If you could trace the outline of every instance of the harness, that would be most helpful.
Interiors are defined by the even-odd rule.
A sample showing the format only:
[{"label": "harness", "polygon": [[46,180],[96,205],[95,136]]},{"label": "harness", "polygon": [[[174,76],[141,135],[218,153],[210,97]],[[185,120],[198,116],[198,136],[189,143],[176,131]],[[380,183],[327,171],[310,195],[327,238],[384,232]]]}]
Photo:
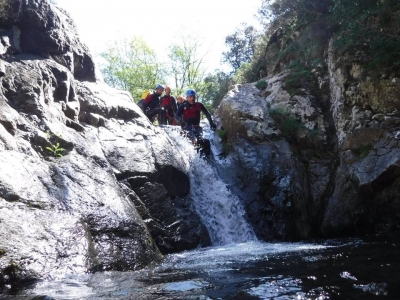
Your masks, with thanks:
[{"label": "harness", "polygon": [[[167,105],[169,109],[166,110],[166,116],[168,119],[172,119],[173,118],[173,114],[175,114],[174,108],[173,105],[173,97],[170,95],[166,96],[163,96],[161,99],[161,107],[167,107]],[[170,109],[172,113],[172,115],[170,115],[170,114]]]},{"label": "harness", "polygon": [[185,104],[183,112],[183,120],[189,123],[194,126],[199,126],[200,118],[201,108],[197,107],[200,105],[198,102],[196,102],[192,105],[186,102]]}]

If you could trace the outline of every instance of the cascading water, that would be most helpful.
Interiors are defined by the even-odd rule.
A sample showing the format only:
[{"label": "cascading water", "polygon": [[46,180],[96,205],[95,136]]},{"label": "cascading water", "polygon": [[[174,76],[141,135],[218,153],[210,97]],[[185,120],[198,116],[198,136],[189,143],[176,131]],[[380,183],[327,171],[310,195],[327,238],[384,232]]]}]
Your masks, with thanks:
[{"label": "cascading water", "polygon": [[256,241],[253,231],[246,223],[243,208],[238,198],[232,194],[216,170],[223,161],[201,159],[187,140],[180,137],[178,128],[165,128],[183,156],[191,181],[191,196],[195,206],[210,234],[214,246],[167,255],[162,262],[150,265],[140,271],[116,272],[100,272],[93,274],[77,274],[54,280],[45,280],[5,298],[0,293],[0,299],[16,300],[25,299],[95,300],[158,299],[173,300],[202,299],[296,299],[300,300],[333,299],[341,300],[354,299],[375,299],[396,300],[400,299],[400,292],[398,288],[400,281],[399,273],[400,267],[399,253],[400,241],[396,239],[364,241],[356,239],[335,240],[295,243],[268,243]]},{"label": "cascading water", "polygon": [[176,128],[166,127],[166,131],[175,142],[181,151],[187,158],[187,170],[189,173],[191,184],[190,196],[193,200],[194,205],[202,220],[209,232],[211,239],[213,245],[223,245],[253,241],[257,240],[253,230],[246,221],[244,208],[238,197],[232,194],[227,186],[219,176],[217,171],[211,159],[205,159],[200,157],[188,140],[181,136],[179,132]]}]

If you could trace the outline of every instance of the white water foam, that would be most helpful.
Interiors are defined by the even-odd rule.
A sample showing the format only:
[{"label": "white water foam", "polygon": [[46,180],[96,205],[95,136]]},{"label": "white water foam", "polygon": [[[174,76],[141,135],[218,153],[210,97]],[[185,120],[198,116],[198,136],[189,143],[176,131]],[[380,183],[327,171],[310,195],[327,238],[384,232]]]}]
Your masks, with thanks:
[{"label": "white water foam", "polygon": [[213,159],[203,159],[195,152],[193,147],[190,142],[181,136],[177,130],[173,130],[166,128],[166,131],[181,150],[182,154],[187,156],[187,164],[191,186],[190,195],[193,200],[196,209],[208,231],[211,237],[212,245],[224,245],[236,243],[243,243],[257,240],[253,230],[246,221],[244,208],[238,197],[231,193],[227,185],[219,175],[211,160]]}]

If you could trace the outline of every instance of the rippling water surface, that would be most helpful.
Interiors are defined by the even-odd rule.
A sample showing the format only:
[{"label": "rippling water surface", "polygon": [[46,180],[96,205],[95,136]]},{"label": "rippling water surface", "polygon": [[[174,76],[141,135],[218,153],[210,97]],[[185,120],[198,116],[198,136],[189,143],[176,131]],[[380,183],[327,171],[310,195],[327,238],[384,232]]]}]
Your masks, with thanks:
[{"label": "rippling water surface", "polygon": [[187,167],[192,183],[191,194],[196,208],[210,234],[214,247],[201,249],[166,256],[163,262],[135,272],[111,272],[71,276],[57,280],[40,282],[19,292],[15,295],[0,295],[0,299],[53,300],[80,299],[84,300],[123,299],[278,299],[312,300],[333,299],[393,299],[400,300],[400,240],[391,238],[357,239],[319,241],[303,243],[258,243],[252,229],[247,223],[244,210],[239,199],[231,193],[228,187],[219,176],[214,165],[201,159],[194,153],[192,145],[180,137],[179,132],[171,129],[170,136],[186,156]]},{"label": "rippling water surface", "polygon": [[17,295],[5,299],[134,299],[299,299],[400,299],[400,272],[399,243],[387,240],[374,241],[368,240],[331,240],[318,243],[262,243],[254,242],[207,248],[166,256],[163,262],[140,271],[132,272],[108,272],[89,275],[68,277],[61,280],[41,282]]}]

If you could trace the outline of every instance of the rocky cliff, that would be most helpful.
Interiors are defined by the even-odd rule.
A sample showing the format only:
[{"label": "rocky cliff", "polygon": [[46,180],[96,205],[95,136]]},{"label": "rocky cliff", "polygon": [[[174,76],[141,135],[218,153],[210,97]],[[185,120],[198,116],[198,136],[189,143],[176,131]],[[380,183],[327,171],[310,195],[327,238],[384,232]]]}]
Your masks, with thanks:
[{"label": "rocky cliff", "polygon": [[0,99],[0,287],[11,288],[22,282],[42,278],[55,278],[69,273],[138,269],[162,257],[162,254],[190,249],[211,243],[207,231],[192,208],[188,195],[190,184],[185,163],[166,134],[152,125],[133,101],[129,94],[108,87],[99,80],[93,60],[87,48],[79,39],[73,22],[65,11],[51,5],[45,0],[7,0],[0,21],[1,90]]},{"label": "rocky cliff", "polygon": [[[223,132],[226,154],[234,158],[232,166],[227,166],[226,175],[232,169],[239,170],[231,179],[232,186],[240,186],[237,191],[245,201],[249,219],[254,226],[258,236],[263,239],[295,239],[322,236],[333,236],[370,233],[391,233],[399,231],[400,211],[400,153],[399,149],[400,133],[400,70],[396,68],[370,68],[368,63],[372,59],[365,50],[365,44],[339,51],[335,45],[335,37],[319,22],[315,22],[307,28],[302,28],[289,37],[290,42],[312,41],[301,46],[312,52],[317,64],[307,68],[299,64],[302,53],[290,52],[282,62],[284,45],[282,28],[278,29],[271,37],[262,60],[266,62],[261,68],[267,76],[254,83],[233,86],[221,103],[217,113],[220,127]],[[391,32],[400,32],[398,28],[390,28]],[[318,38],[320,43],[315,47]]]}]

